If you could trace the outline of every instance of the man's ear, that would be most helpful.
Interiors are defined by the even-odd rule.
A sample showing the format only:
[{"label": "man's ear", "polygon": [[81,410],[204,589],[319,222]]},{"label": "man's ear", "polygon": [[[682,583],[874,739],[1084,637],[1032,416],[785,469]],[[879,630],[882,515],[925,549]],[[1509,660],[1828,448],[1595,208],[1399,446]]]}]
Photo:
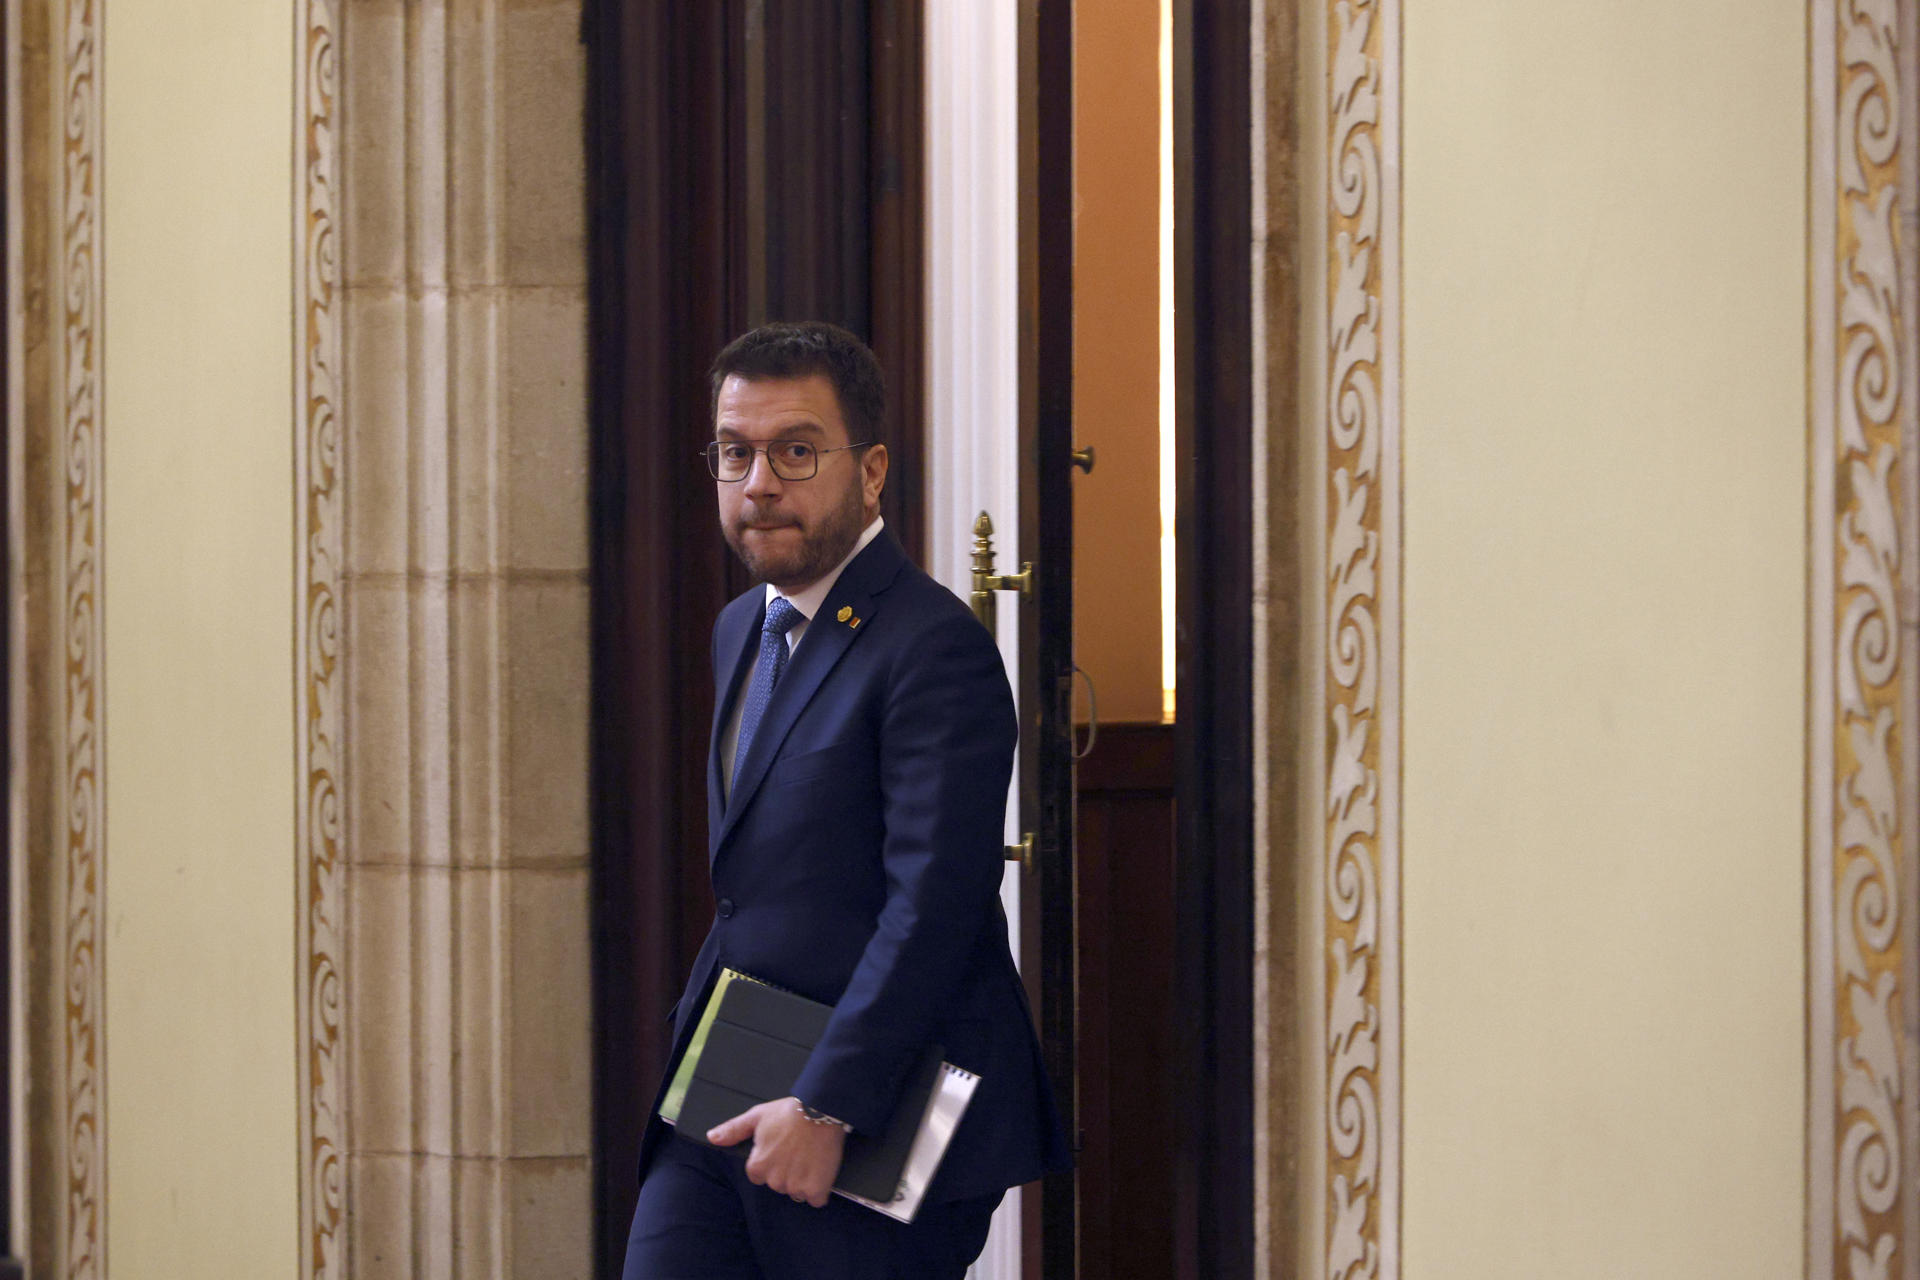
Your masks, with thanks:
[{"label": "man's ear", "polygon": [[861,460],[864,504],[870,513],[877,512],[887,473],[889,460],[886,448],[883,444],[875,444],[865,450]]}]

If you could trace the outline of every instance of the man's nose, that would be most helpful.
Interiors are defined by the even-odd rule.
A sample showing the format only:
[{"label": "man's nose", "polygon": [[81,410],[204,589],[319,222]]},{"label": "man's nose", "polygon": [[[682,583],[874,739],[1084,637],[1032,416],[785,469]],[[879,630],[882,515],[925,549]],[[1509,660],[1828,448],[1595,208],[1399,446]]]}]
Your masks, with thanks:
[{"label": "man's nose", "polygon": [[744,492],[751,496],[778,493],[783,483],[773,469],[768,451],[756,450],[750,457],[748,473],[743,481]]}]

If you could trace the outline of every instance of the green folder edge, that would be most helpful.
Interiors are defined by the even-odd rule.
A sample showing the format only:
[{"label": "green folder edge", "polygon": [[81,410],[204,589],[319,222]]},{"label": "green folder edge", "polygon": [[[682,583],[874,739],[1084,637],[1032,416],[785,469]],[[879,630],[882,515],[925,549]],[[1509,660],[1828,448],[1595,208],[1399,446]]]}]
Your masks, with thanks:
[{"label": "green folder edge", "polygon": [[757,981],[729,968],[723,968],[661,1104],[658,1113],[665,1122],[676,1125],[687,1091],[719,1010],[726,987],[733,980]]}]

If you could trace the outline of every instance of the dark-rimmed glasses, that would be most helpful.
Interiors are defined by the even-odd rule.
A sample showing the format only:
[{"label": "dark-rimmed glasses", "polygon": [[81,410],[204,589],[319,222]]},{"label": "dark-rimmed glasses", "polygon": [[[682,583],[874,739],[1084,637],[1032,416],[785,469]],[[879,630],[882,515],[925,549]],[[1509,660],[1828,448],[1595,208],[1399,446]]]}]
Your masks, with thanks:
[{"label": "dark-rimmed glasses", "polygon": [[737,441],[713,441],[701,450],[712,478],[722,482],[738,482],[744,480],[751,470],[755,453],[764,453],[775,476],[785,481],[802,481],[816,476],[821,454],[871,447],[871,441],[829,448],[821,448],[803,439],[774,441],[763,447]]}]

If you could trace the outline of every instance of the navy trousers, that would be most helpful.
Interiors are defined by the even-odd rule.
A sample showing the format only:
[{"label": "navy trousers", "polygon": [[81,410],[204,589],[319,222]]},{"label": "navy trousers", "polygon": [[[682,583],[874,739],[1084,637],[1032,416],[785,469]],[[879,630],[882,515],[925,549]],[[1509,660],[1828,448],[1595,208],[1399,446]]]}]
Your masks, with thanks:
[{"label": "navy trousers", "polygon": [[913,1224],[903,1224],[837,1196],[817,1209],[749,1182],[741,1158],[672,1136],[659,1147],[642,1182],[625,1261],[624,1280],[960,1280],[982,1249],[1001,1194],[961,1201],[923,1205]]}]

